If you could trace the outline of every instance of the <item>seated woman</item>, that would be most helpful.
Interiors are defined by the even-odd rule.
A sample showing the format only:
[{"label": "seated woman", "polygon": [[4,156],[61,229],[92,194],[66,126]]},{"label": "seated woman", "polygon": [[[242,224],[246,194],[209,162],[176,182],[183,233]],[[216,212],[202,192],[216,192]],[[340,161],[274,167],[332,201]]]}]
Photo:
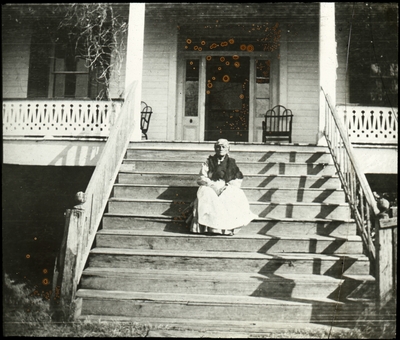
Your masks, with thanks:
[{"label": "seated woman", "polygon": [[195,233],[214,233],[219,234],[232,235],[242,227],[245,226],[258,216],[250,212],[250,207],[246,196],[241,187],[243,176],[234,159],[229,157],[229,152],[230,148],[229,143],[226,139],[220,139],[214,144],[215,154],[209,157],[203,164],[197,182],[200,186],[197,192],[197,197],[194,202],[193,211],[193,217],[190,230]]}]

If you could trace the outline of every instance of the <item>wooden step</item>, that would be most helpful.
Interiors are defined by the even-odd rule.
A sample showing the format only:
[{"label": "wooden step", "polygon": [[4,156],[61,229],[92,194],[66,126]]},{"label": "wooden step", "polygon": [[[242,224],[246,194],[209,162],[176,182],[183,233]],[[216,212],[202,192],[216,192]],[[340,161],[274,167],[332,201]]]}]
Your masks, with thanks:
[{"label": "wooden step", "polygon": [[160,292],[178,294],[198,294],[266,297],[284,299],[295,298],[299,299],[320,298],[328,298],[339,301],[344,301],[361,287],[366,284],[373,287],[375,279],[371,276],[354,275],[350,278],[345,276],[337,278],[321,275],[287,274],[276,275],[272,274],[217,272],[210,272],[163,270],[144,270],[133,268],[86,268],[83,273],[81,287],[85,289],[96,289],[143,292]]},{"label": "wooden step", "polygon": [[[231,151],[229,155],[238,162],[246,161],[267,163],[272,162],[297,163],[331,163],[332,161],[331,154],[325,150],[321,151],[299,150],[282,150],[276,147],[276,150],[262,151],[264,150],[241,150]],[[210,155],[214,154],[214,150],[204,150],[200,148],[194,149],[175,149],[153,148],[150,151],[149,148],[128,148],[126,155],[127,158],[146,160],[153,160],[158,158],[172,160],[194,160],[204,162]]]},{"label": "wooden step", "polygon": [[164,231],[159,232],[140,230],[142,231],[128,230],[115,230],[105,229],[99,231],[96,236],[96,246],[106,248],[121,248],[141,250],[149,249],[152,250],[174,250],[213,251],[275,253],[283,253],[289,250],[293,253],[321,253],[325,254],[346,253],[362,253],[362,244],[360,236],[338,237],[329,237],[316,235],[312,237],[298,237],[288,236],[280,237],[252,234],[254,235],[239,234],[228,237],[223,235],[208,235],[200,234],[168,232]]},{"label": "wooden step", "polygon": [[[290,163],[269,163],[247,162],[240,162],[239,167],[245,176],[248,174],[281,175],[316,175],[320,176],[325,175],[334,175],[336,172],[334,165],[325,163],[308,164]],[[199,161],[182,161],[184,160],[179,161],[160,159],[147,160],[129,159],[125,159],[121,165],[120,170],[122,172],[146,172],[150,171],[157,172],[173,172],[178,173],[199,172],[203,162]]]},{"label": "wooden step", "polygon": [[146,337],[170,338],[242,338],[274,338],[278,334],[294,334],[300,336],[310,333],[321,334],[323,338],[330,335],[334,338],[341,335],[346,331],[348,335],[356,325],[354,320],[346,323],[342,321],[343,326],[335,326],[338,324],[337,320],[328,320],[326,324],[319,322],[300,322],[288,319],[280,322],[271,320],[272,321],[212,320],[206,320],[189,318],[176,318],[170,317],[166,318],[144,317],[134,317],[83,315],[78,319],[101,323],[114,322],[137,323],[147,325],[149,330]]},{"label": "wooden step", "polygon": [[[243,180],[242,187],[254,187],[267,188],[271,187],[276,188],[303,188],[340,189],[341,187],[340,181],[338,176],[294,175],[281,175],[247,174],[246,175]],[[199,168],[191,173],[181,173],[177,174],[172,172],[168,173],[146,172],[137,173],[127,172],[121,172],[118,174],[117,183],[122,184],[137,184],[160,185],[169,185],[174,186],[178,185],[187,186],[197,185],[197,180],[199,176]]]},{"label": "wooden step", "polygon": [[[272,202],[268,203],[260,202],[249,202],[251,211],[261,217],[280,218],[305,218],[346,219],[350,219],[350,210],[347,204],[304,203],[299,202],[291,203],[278,203]],[[182,216],[190,203],[186,201],[172,200],[143,200],[111,198],[108,203],[108,212],[113,213],[131,213],[150,214],[170,216]]]},{"label": "wooden step", "polygon": [[247,252],[184,251],[176,250],[171,251],[163,250],[141,250],[114,248],[101,248],[97,247],[91,250],[89,257],[89,266],[98,267],[104,267],[148,269],[181,270],[236,272],[239,267],[241,272],[262,273],[272,273],[279,275],[284,273],[329,275],[338,278],[345,274],[356,274],[369,275],[369,262],[367,256],[360,254],[334,254],[336,255],[287,253],[267,254]]},{"label": "wooden step", "polygon": [[[352,235],[356,235],[356,226],[354,221],[319,219],[313,219],[309,220],[303,219],[276,219],[260,218],[251,222],[245,227],[241,229],[240,234],[257,234],[275,236],[291,235],[294,236],[309,236],[318,235],[338,237],[346,237]],[[155,232],[162,231],[167,231],[179,233],[183,233],[188,232],[188,227],[183,220],[172,217],[157,215],[152,215],[116,214],[106,213],[103,217],[102,225],[103,229],[147,230]]]},{"label": "wooden step", "polygon": [[[344,190],[336,189],[318,189],[310,188],[306,189],[290,188],[281,188],[275,187],[267,188],[242,187],[249,201],[270,202],[308,202],[343,203],[345,198]],[[164,185],[134,184],[114,184],[113,196],[117,198],[147,199],[180,200],[194,200],[199,186],[176,186]]]},{"label": "wooden step", "polygon": [[[296,143],[273,143],[275,142],[266,143],[230,142],[230,143],[230,152],[243,151],[249,152],[258,151],[262,151],[266,152],[271,151],[285,151],[290,152],[294,151],[299,152],[329,152],[328,146],[318,146],[314,144]],[[181,150],[185,151],[196,150],[202,150],[207,151],[212,154],[214,153],[214,141],[209,141],[200,142],[196,141],[137,141],[135,142],[130,142],[128,149],[145,149],[150,151],[162,149],[165,150]]]},{"label": "wooden step", "polygon": [[328,299],[320,299],[300,300],[294,299],[290,300],[241,296],[190,294],[175,294],[134,292],[78,289],[76,296],[83,300],[81,311],[81,315],[96,315],[169,318],[167,317],[181,318],[194,317],[198,319],[209,320],[264,321],[272,316],[275,321],[295,320],[297,322],[327,322],[334,319],[349,320],[357,318],[361,308],[356,305],[348,305]]},{"label": "wooden step", "polygon": [[202,164],[208,156],[213,154],[214,142],[160,142],[142,141],[130,143],[114,187],[79,285],[77,307],[81,317],[143,321],[161,325],[171,324],[174,332],[158,333],[163,336],[188,335],[219,337],[237,337],[242,330],[247,336],[251,325],[255,336],[261,337],[268,321],[281,325],[354,325],[365,306],[371,304],[375,280],[370,274],[370,262],[362,252],[362,243],[357,231],[327,147],[278,143],[232,143],[230,155],[235,158],[245,176],[242,187],[251,205],[251,210],[260,216],[233,236],[192,234],[186,224],[186,209],[196,196],[198,175]]}]

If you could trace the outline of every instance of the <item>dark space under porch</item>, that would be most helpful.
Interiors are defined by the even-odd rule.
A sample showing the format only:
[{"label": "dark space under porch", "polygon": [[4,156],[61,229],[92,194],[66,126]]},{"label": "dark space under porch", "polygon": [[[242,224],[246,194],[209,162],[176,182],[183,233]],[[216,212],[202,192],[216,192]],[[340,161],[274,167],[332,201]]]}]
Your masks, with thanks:
[{"label": "dark space under porch", "polygon": [[75,205],[75,193],[85,190],[95,167],[40,166],[26,166],[3,164],[2,169],[2,242],[3,275],[8,274],[11,279],[19,283],[25,283],[31,288],[44,295],[53,288],[51,282],[53,274],[54,263],[60,247],[64,228],[64,212]]},{"label": "dark space under porch", "polygon": [[[23,282],[40,293],[45,294],[50,291],[55,258],[58,253],[62,238],[64,227],[64,213],[66,209],[71,209],[75,204],[74,196],[79,191],[85,191],[95,167],[38,166],[2,165],[2,225],[3,273],[7,274],[17,282]],[[367,178],[373,190],[381,194],[386,192],[391,203],[397,198],[397,174],[367,174]]]}]

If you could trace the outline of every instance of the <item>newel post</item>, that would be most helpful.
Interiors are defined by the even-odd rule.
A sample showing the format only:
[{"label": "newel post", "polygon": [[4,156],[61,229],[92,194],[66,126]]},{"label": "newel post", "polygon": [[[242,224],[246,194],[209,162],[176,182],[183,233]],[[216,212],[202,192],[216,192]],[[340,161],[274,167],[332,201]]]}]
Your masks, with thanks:
[{"label": "newel post", "polygon": [[[70,321],[80,315],[80,301],[75,299],[78,282],[77,273],[77,267],[79,260],[79,256],[82,250],[82,237],[84,217],[84,210],[77,207],[66,210],[65,217],[65,224],[64,233],[59,255],[56,260],[53,278],[53,293],[52,302],[53,318],[57,320]],[[57,291],[60,296],[57,297]]]},{"label": "newel post", "polygon": [[387,216],[378,216],[375,229],[376,231],[376,266],[377,298],[376,300],[378,311],[382,310],[392,298],[396,299],[397,277],[397,217],[391,218]]}]

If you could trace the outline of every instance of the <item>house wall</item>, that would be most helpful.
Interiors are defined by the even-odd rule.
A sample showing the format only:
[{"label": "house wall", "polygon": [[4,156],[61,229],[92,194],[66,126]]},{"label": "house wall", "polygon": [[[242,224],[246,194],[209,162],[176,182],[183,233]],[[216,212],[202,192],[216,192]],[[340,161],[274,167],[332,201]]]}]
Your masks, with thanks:
[{"label": "house wall", "polygon": [[347,78],[346,70],[347,50],[349,29],[349,25],[338,20],[337,18],[336,27],[337,58],[338,66],[336,72],[337,76],[336,85],[336,105],[342,104],[349,103],[349,84]]},{"label": "house wall", "polygon": [[27,91],[29,67],[31,31],[28,27],[17,26],[6,29],[3,28],[2,37],[2,87],[3,85],[2,95],[4,99],[17,98],[27,98]]},{"label": "house wall", "polygon": [[176,26],[169,22],[163,22],[152,20],[147,17],[145,21],[144,44],[143,69],[142,88],[142,100],[152,107],[153,112],[148,133],[148,138],[154,140],[173,140],[174,136],[176,96],[176,64],[177,42],[177,31]]},{"label": "house wall", "polygon": [[[282,47],[280,59],[280,93],[281,103],[290,108],[294,113],[293,134],[293,143],[315,143],[318,129],[318,97],[319,93],[318,64],[318,46],[319,42],[318,29],[318,17],[314,13],[308,20],[292,21],[288,23],[280,21],[281,27],[284,31],[282,35]],[[142,99],[153,108],[153,113],[148,134],[149,139],[156,140],[173,140],[175,136],[177,88],[177,23],[166,15],[159,18],[146,16],[145,21],[143,66]],[[29,48],[30,38],[29,29],[22,30],[19,28],[18,32],[6,35],[3,39],[3,70],[3,98],[26,98],[29,64]],[[111,85],[110,92],[111,98],[118,98],[123,97],[125,78],[125,59],[120,68],[111,75]]]},{"label": "house wall", "polygon": [[[316,18],[294,24],[281,24],[284,31],[282,44],[285,43],[285,55],[281,55],[280,78],[280,96],[283,104],[292,109],[295,116],[293,126],[293,143],[316,143],[318,127],[319,91],[318,61],[319,31],[318,16]],[[175,25],[167,20],[163,22],[146,19],[144,43],[143,78],[142,99],[149,105],[153,107],[153,114],[148,135],[151,140],[173,140],[176,117],[176,62],[177,30]]]},{"label": "house wall", "polygon": [[[26,24],[23,28],[21,24],[20,26],[3,28],[2,37],[2,84],[3,88],[2,95],[4,99],[23,99],[27,98],[30,54],[32,31]],[[110,82],[110,98],[122,98],[124,93],[125,77],[125,66],[126,68],[125,58],[122,58],[121,63],[112,71]],[[115,55],[113,55],[111,61],[112,65],[117,63]],[[125,51],[120,52],[123,56]]]},{"label": "house wall", "polygon": [[319,27],[318,18],[310,18],[308,22],[303,22],[288,24],[286,32],[287,40],[287,75],[288,79],[287,84],[287,107],[291,109],[294,115],[293,122],[293,132],[292,139],[294,143],[316,143],[317,140],[319,107]]}]

